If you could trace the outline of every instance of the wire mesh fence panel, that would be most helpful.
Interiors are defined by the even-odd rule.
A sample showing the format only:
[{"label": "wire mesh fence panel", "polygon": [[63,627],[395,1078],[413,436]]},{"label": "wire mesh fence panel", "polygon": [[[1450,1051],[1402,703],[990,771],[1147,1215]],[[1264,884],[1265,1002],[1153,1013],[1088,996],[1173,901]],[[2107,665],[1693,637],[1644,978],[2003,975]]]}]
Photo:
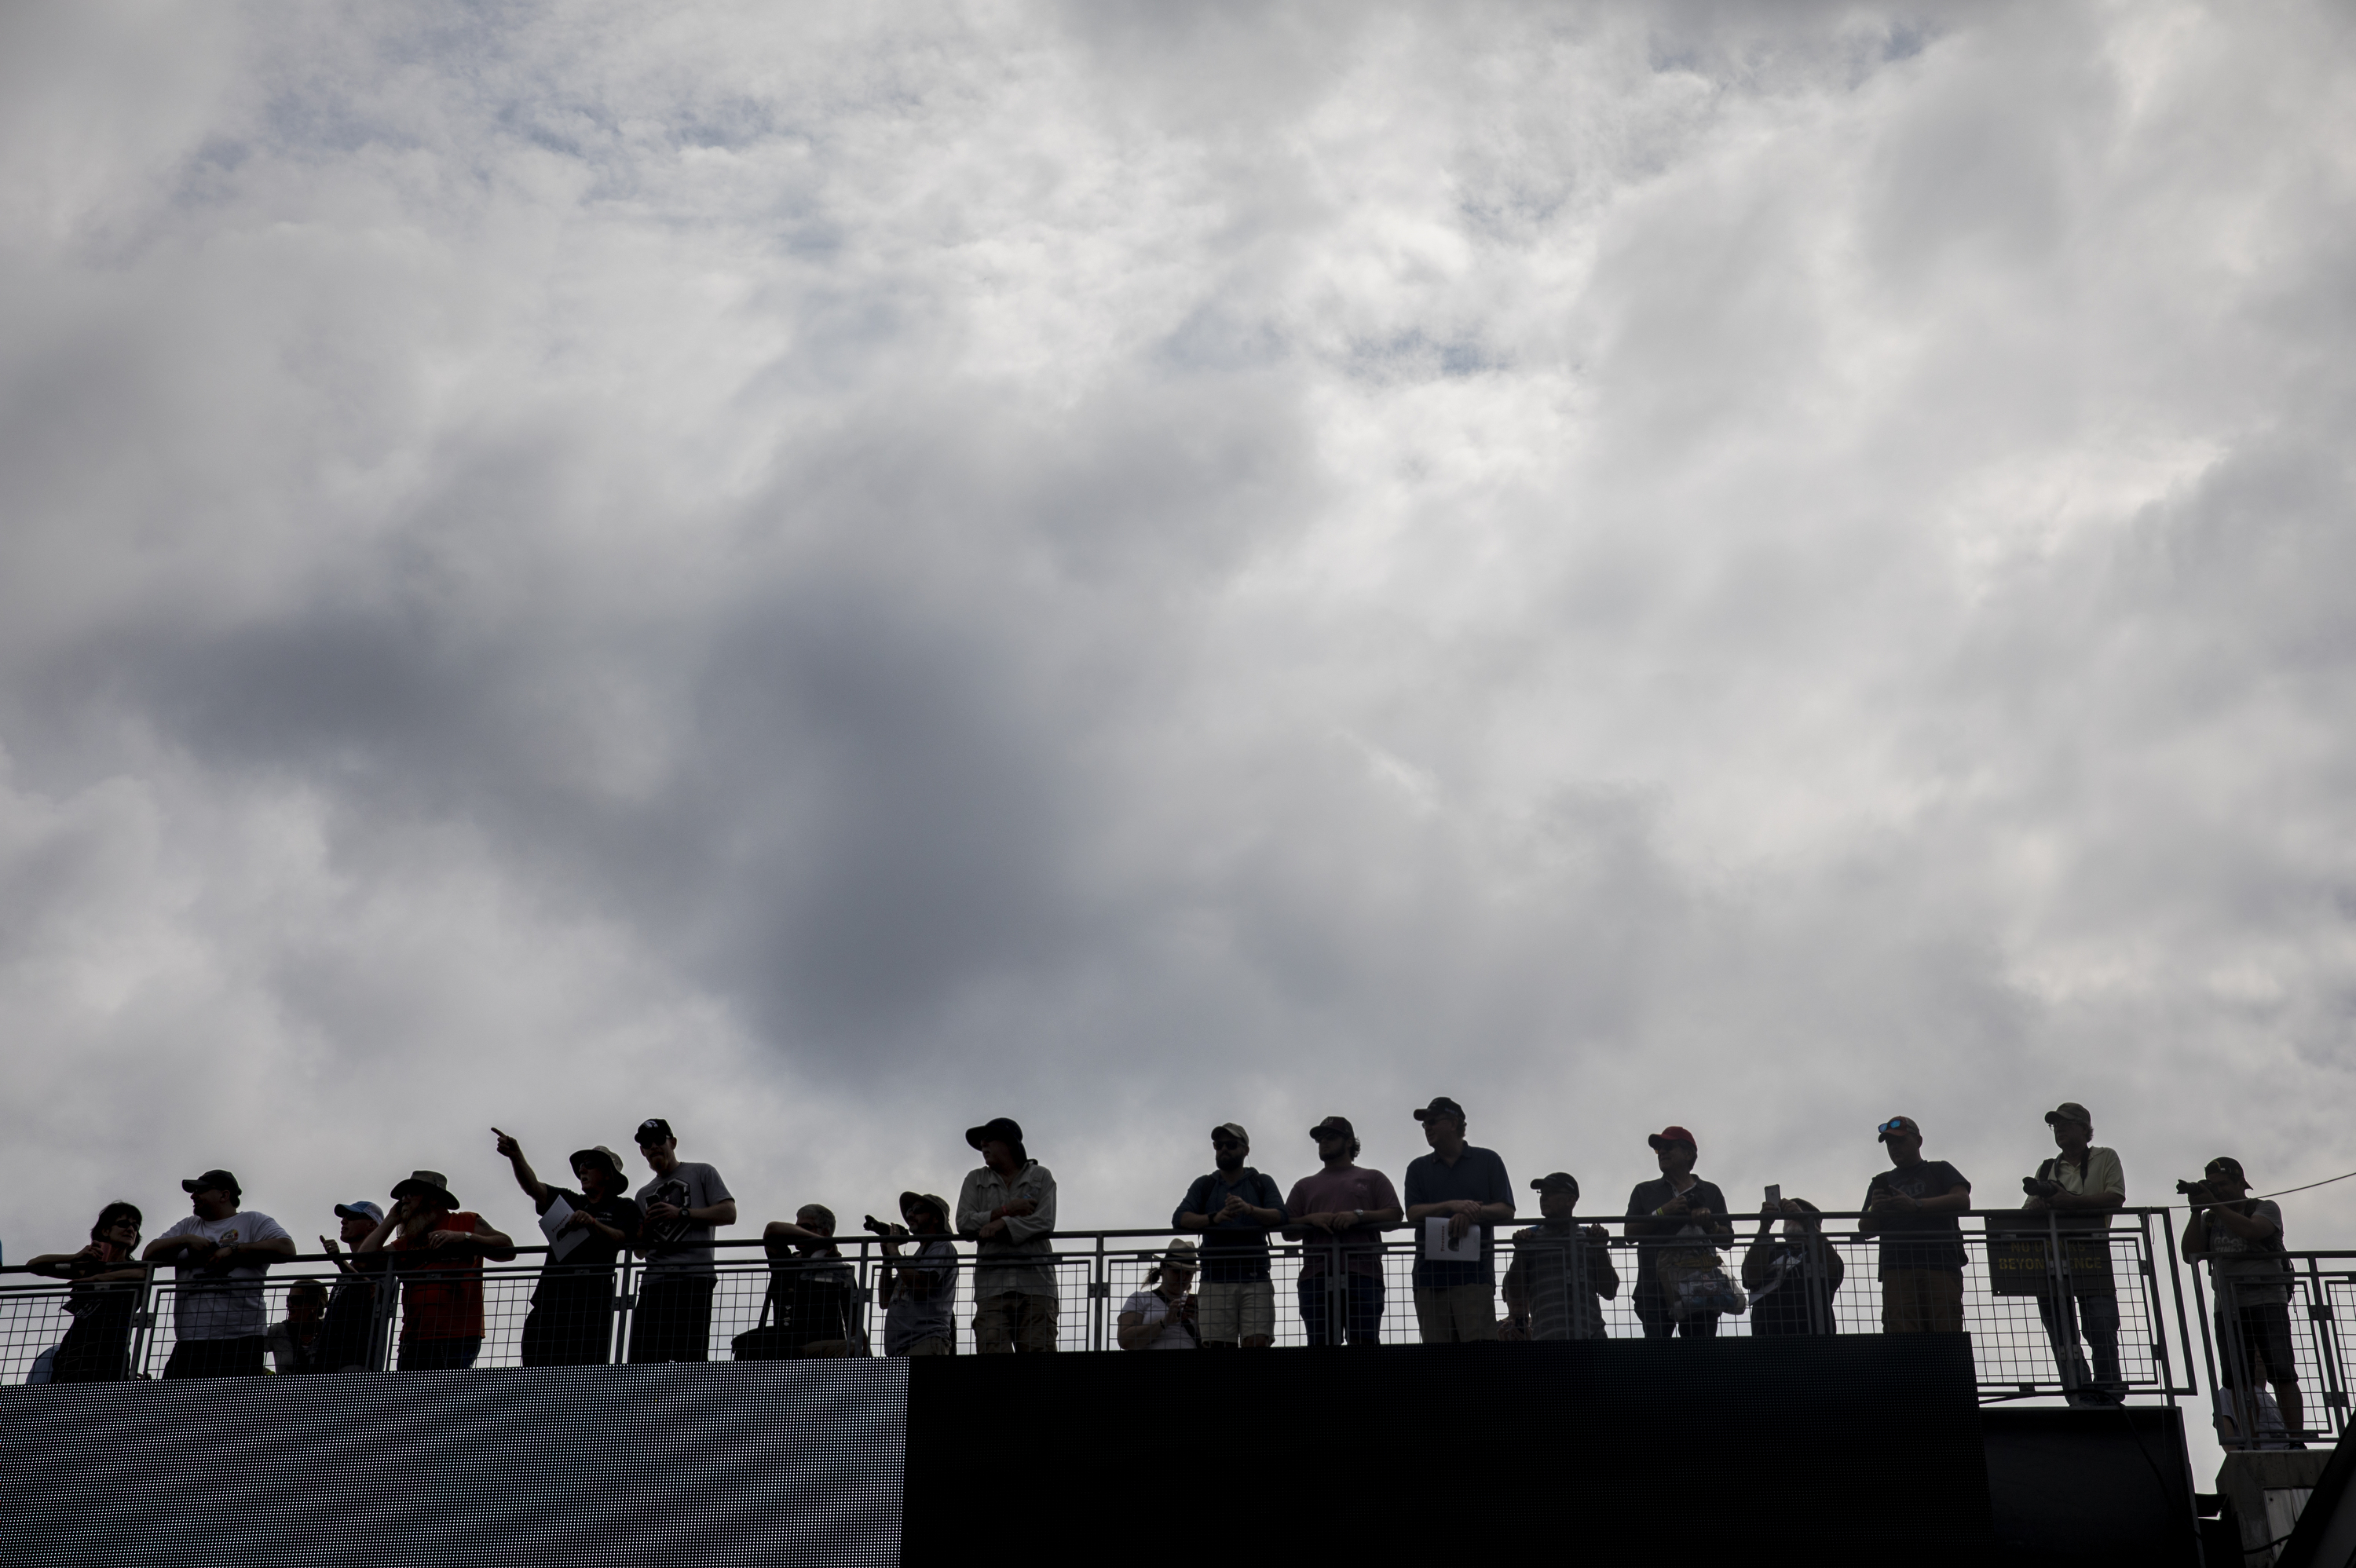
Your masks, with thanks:
[{"label": "wire mesh fence panel", "polygon": [[70,1292],[68,1286],[34,1284],[13,1286],[0,1296],[0,1381],[17,1383],[27,1381],[44,1355],[59,1348],[77,1320],[68,1312]]}]

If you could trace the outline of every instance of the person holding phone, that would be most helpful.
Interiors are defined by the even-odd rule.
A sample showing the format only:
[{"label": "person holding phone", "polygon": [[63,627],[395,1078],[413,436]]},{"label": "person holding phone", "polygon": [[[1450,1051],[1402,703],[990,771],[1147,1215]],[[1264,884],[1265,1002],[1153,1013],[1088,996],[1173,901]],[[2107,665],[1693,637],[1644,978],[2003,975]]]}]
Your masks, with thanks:
[{"label": "person holding phone", "polygon": [[1823,1234],[1819,1209],[1806,1200],[1783,1197],[1780,1186],[1768,1187],[1758,1232],[1740,1265],[1742,1283],[1750,1296],[1752,1336],[1772,1337],[1837,1333],[1831,1298],[1845,1281],[1845,1262]]},{"label": "person holding phone", "polygon": [[1195,1302],[1189,1290],[1198,1264],[1198,1251],[1193,1241],[1175,1240],[1143,1281],[1143,1286],[1127,1298],[1118,1317],[1117,1338],[1119,1349],[1126,1351],[1191,1349],[1203,1348],[1196,1322]]},{"label": "person holding phone", "polygon": [[1734,1239],[1725,1196],[1715,1184],[1694,1174],[1698,1149],[1693,1133],[1681,1125],[1671,1125],[1647,1138],[1662,1176],[1634,1187],[1628,1200],[1626,1233],[1638,1239],[1638,1279],[1633,1302],[1647,1339],[1715,1338],[1720,1313],[1697,1312],[1676,1318],[1659,1276],[1658,1263],[1682,1233],[1693,1230],[1713,1250],[1730,1248]]},{"label": "person holding phone", "polygon": [[1885,1333],[1961,1332],[1964,1327],[1963,1289],[1964,1250],[1958,1216],[1970,1209],[1971,1184],[1952,1164],[1923,1158],[1922,1129],[1910,1116],[1890,1117],[1877,1129],[1877,1140],[1887,1147],[1892,1168],[1875,1177],[1869,1187],[1858,1229],[1860,1235],[1880,1235],[1879,1271],[1883,1299],[1883,1324]]}]

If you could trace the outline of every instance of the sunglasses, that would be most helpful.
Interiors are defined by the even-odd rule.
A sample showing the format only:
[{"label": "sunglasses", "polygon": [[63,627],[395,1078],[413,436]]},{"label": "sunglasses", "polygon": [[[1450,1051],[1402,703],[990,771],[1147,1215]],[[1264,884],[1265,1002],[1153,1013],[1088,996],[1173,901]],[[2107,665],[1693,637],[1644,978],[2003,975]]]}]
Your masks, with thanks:
[{"label": "sunglasses", "polygon": [[1909,1131],[1908,1125],[1903,1118],[1894,1118],[1879,1125],[1877,1131],[1882,1134]]},{"label": "sunglasses", "polygon": [[1240,1148],[1244,1147],[1239,1141],[1230,1138],[1214,1138],[1212,1141],[1215,1148],[1221,1149],[1230,1149]]}]

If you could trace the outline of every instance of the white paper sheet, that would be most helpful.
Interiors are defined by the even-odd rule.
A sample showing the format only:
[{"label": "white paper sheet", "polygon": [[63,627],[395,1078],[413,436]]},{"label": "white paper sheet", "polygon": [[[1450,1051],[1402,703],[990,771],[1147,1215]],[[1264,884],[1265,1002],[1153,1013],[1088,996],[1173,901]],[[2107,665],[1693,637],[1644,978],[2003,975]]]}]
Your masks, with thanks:
[{"label": "white paper sheet", "polygon": [[551,1261],[562,1260],[584,1242],[590,1233],[585,1227],[566,1232],[562,1228],[574,1211],[563,1196],[553,1196],[549,1210],[540,1217],[539,1225],[551,1243]]},{"label": "white paper sheet", "polygon": [[1446,1217],[1432,1217],[1426,1220],[1426,1237],[1425,1256],[1428,1261],[1444,1261],[1477,1263],[1481,1260],[1482,1228],[1477,1224],[1468,1225],[1462,1237],[1451,1243],[1448,1234],[1451,1220]]}]

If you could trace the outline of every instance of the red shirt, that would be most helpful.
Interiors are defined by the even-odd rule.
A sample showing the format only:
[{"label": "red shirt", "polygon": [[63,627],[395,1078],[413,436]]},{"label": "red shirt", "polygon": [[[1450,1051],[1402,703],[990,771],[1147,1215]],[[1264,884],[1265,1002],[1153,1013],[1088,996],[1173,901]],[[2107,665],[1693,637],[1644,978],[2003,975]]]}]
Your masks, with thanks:
[{"label": "red shirt", "polygon": [[427,1240],[435,1231],[474,1232],[480,1217],[472,1211],[444,1211],[434,1218],[413,1236],[402,1233],[387,1244],[387,1251],[421,1253],[425,1255],[402,1261],[396,1265],[404,1278],[402,1338],[403,1341],[479,1339],[485,1334],[480,1253],[470,1250],[427,1251]]}]

